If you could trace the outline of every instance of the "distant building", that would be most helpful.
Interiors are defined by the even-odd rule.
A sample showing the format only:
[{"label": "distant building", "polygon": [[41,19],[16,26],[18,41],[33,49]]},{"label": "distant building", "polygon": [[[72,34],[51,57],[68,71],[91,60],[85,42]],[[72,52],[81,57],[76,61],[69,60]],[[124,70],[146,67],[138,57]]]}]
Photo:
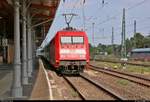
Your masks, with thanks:
[{"label": "distant building", "polygon": [[131,52],[130,59],[135,60],[149,61],[150,61],[150,48],[136,48],[138,49],[133,49]]}]

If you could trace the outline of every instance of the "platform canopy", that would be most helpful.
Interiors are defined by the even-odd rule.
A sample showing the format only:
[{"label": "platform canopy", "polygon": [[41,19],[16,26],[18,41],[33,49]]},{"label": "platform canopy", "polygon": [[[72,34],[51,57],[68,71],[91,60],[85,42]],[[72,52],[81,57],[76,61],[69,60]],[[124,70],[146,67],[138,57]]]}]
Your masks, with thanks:
[{"label": "platform canopy", "polygon": [[[26,2],[26,7],[28,7],[28,9],[27,9],[30,13],[32,18],[32,22],[31,22],[33,27],[36,27],[40,25],[40,29],[41,27],[41,23],[43,28],[44,26],[44,30],[45,34],[48,32],[49,28],[50,27],[55,16],[56,11],[60,2],[60,0],[25,0]],[[13,11],[14,13],[13,8],[13,1],[15,0],[0,0],[0,24],[1,22],[0,30],[0,34],[2,37],[4,33],[6,33],[6,37],[9,38],[13,38]],[[49,20],[51,21],[43,24],[41,22],[47,21],[45,20]],[[22,4],[22,0],[18,0],[20,1],[20,4]],[[45,37],[41,35],[42,34],[44,33],[41,33],[40,32],[41,37]],[[5,27],[5,31],[3,30]]]}]

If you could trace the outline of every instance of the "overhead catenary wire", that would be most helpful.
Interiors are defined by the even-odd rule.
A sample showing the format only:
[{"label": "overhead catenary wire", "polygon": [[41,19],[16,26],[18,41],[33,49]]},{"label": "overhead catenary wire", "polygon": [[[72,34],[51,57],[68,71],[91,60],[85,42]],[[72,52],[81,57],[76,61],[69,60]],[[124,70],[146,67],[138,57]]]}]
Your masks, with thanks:
[{"label": "overhead catenary wire", "polygon": [[[134,19],[135,20],[139,23],[140,22],[144,23],[145,21],[150,20],[150,18],[149,17],[145,17],[147,18],[142,20]],[[132,25],[133,27],[133,21],[131,24],[127,24],[126,27],[127,28],[131,27]],[[121,29],[121,27],[116,27],[115,30],[117,33],[119,29],[120,31]],[[147,22],[146,21],[146,23],[147,23]],[[107,27],[107,29],[108,29],[108,28]],[[109,29],[110,29],[110,28],[109,27]]]},{"label": "overhead catenary wire", "polygon": [[83,21],[83,27],[85,32],[85,22],[86,24],[85,17],[85,12],[84,8],[85,0],[83,0],[82,9]]},{"label": "overhead catenary wire", "polygon": [[[112,37],[110,36],[100,37],[96,36],[95,39],[110,39]],[[144,30],[142,29],[149,28],[150,26],[150,25],[147,26],[138,28],[140,30],[140,29]],[[134,32],[131,30],[126,32],[128,33],[127,34]],[[120,33],[115,33],[113,34],[120,35],[121,37]],[[139,32],[141,31],[138,31],[138,33]],[[119,37],[119,36],[118,35],[118,37]]]},{"label": "overhead catenary wire", "polygon": [[[117,14],[107,19],[106,19],[96,25],[99,25],[107,22],[118,17],[119,16],[117,15],[122,13],[122,11],[119,11]],[[132,6],[125,9],[128,11],[137,7],[141,5],[147,1],[149,0],[144,0],[140,2],[139,2]]]},{"label": "overhead catenary wire", "polygon": [[[121,14],[123,12],[118,12],[116,15],[112,16],[111,16],[105,20],[104,20],[101,22],[99,22],[99,25],[101,25],[110,21],[118,17],[118,14]],[[135,4],[134,5],[127,8],[125,9],[128,11],[138,7],[148,1],[149,0],[145,0],[141,1]],[[79,3],[83,1],[84,0],[76,0],[74,4],[71,9],[71,12],[75,12],[74,11],[77,7]],[[91,24],[90,27],[87,26],[84,28],[88,30],[92,28]],[[95,17],[95,15],[92,15],[92,18],[90,15],[90,19],[88,21],[91,22],[89,21]],[[95,26],[96,29],[95,30],[100,28]],[[66,2],[68,0],[64,0],[66,4]],[[97,21],[96,24],[94,25],[97,25]],[[132,24],[128,24],[131,25],[132,27]],[[94,14],[99,14],[97,13],[96,13]],[[116,29],[114,26],[115,30],[116,30]],[[65,5],[64,3],[63,5]],[[87,23],[89,22],[85,22]],[[71,0],[71,1],[72,1],[73,0]],[[86,0],[85,1],[86,3]],[[64,9],[63,8],[63,10],[64,10]],[[86,11],[85,10],[85,12],[86,12]],[[85,18],[85,20],[86,20],[86,19]],[[136,20],[137,20],[137,19],[136,18]],[[119,30],[119,27],[118,28]],[[116,34],[116,33],[115,32],[115,34]]]},{"label": "overhead catenary wire", "polygon": [[[47,46],[48,42],[50,41],[49,37],[50,33],[49,34],[50,30],[50,28],[45,38],[41,44],[39,48],[45,48],[43,47]],[[57,13],[60,8],[58,5],[58,8],[56,12]],[[62,4],[62,7],[64,5],[61,1],[59,5]],[[61,15],[58,15],[58,19],[60,16]],[[57,18],[52,19],[55,20]],[[53,23],[52,22],[52,24],[53,24]]]},{"label": "overhead catenary wire", "polygon": [[[128,11],[138,7],[139,6],[143,4],[147,1],[149,0],[144,0],[142,1],[137,3],[132,6],[128,7],[126,10]],[[118,13],[114,16],[110,17],[103,21],[96,25],[98,25],[103,24],[110,21],[111,20],[116,19],[118,17]],[[128,24],[127,27],[132,26],[134,25],[132,24]],[[92,26],[87,27],[89,28],[85,28],[88,30],[90,28],[92,28]],[[137,20],[140,21],[147,21],[145,20]],[[116,28],[118,29],[122,28],[120,27]],[[97,39],[98,39],[98,37],[94,38]],[[119,12],[119,14],[121,13],[123,12]],[[129,33],[128,31],[127,33]],[[105,38],[107,38],[106,36]],[[93,15],[93,17],[94,17],[94,16]],[[115,32],[115,34],[116,34],[116,33]],[[120,36],[120,33],[119,34]],[[110,37],[109,36],[109,38],[110,38]],[[102,37],[102,39],[103,39],[103,38]]]},{"label": "overhead catenary wire", "polygon": [[[50,34],[49,35],[47,34],[44,40],[41,45],[42,49],[43,48],[47,45],[50,40],[49,38]],[[74,12],[72,11],[76,8],[77,4],[81,1],[80,0],[76,0],[76,3],[75,1],[73,8],[72,6],[71,12]],[[63,0],[63,3],[62,1],[60,6],[63,8],[65,8],[65,3],[68,3],[66,1],[68,0]],[[67,11],[67,9],[61,9],[64,11],[60,11],[63,13]],[[56,17],[58,18],[62,16],[63,15],[61,14]]]},{"label": "overhead catenary wire", "polygon": [[[91,19],[92,20],[94,18],[96,18],[98,17],[98,15],[95,17],[94,17],[95,15],[96,14],[100,14],[98,13],[96,12],[101,12],[99,11],[103,10],[104,6],[108,4],[108,2],[105,3],[104,0],[102,0],[102,6],[99,10],[99,8],[94,12],[94,15],[91,16],[87,19],[86,19],[89,23]],[[102,15],[99,16],[100,17]]]},{"label": "overhead catenary wire", "polygon": [[80,2],[80,0],[76,0],[76,1],[73,6],[71,10],[71,13],[73,13],[75,9]]},{"label": "overhead catenary wire", "polygon": [[[141,5],[147,1],[149,0],[143,0],[143,1],[135,4],[135,5],[128,8],[127,9],[128,11],[132,9],[136,8],[136,7]],[[117,16],[118,15],[110,17],[103,21],[97,24],[98,25],[103,24],[111,20],[116,18]],[[130,27],[132,24],[129,24]],[[118,14],[118,13],[117,12],[117,14]],[[120,28],[120,27],[119,26],[119,28]]]},{"label": "overhead catenary wire", "polygon": [[[95,36],[95,38],[94,38],[95,40],[99,40],[100,42],[102,40],[105,41],[106,39],[111,39],[111,36],[108,35],[108,33],[104,35],[108,35],[108,36],[105,36],[106,37],[102,36],[103,37]],[[147,26],[144,26],[144,27],[142,26],[142,27],[138,27],[138,30],[139,30],[138,32],[140,33],[141,32],[140,30],[143,30],[146,29],[150,27],[150,25]],[[118,40],[118,37],[120,38],[121,34],[120,33],[114,33],[115,35],[119,35],[119,36],[116,36],[117,38],[114,38]],[[127,31],[127,34],[133,33],[133,31],[132,30]],[[127,38],[131,38],[131,36]],[[147,34],[149,34],[150,35],[148,32]],[[102,39],[100,40],[100,39]],[[133,25],[132,25],[133,26]],[[148,35],[147,36],[148,36]],[[111,44],[111,43],[110,43]]]}]

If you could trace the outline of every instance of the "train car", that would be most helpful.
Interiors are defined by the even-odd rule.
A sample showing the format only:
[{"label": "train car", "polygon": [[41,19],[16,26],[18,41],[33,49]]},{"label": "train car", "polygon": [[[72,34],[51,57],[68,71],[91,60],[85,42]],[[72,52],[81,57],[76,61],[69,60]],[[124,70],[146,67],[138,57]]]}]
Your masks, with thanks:
[{"label": "train car", "polygon": [[88,64],[89,62],[89,47],[88,38],[85,32],[83,31],[74,30],[70,30],[66,29],[68,30],[62,30],[57,32],[56,34],[45,49],[45,56],[51,65],[53,65],[56,70],[63,74],[78,74],[84,70]]},{"label": "train car", "polygon": [[131,55],[130,59],[132,60],[145,61],[150,61],[150,48],[137,48],[139,49],[134,49],[131,51]]}]

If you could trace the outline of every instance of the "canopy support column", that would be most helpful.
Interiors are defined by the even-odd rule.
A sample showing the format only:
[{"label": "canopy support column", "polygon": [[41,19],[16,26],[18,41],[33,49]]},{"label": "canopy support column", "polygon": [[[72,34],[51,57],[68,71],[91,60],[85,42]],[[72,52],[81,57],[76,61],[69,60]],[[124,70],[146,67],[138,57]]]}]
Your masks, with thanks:
[{"label": "canopy support column", "polygon": [[22,97],[22,93],[21,78],[21,69],[20,54],[20,21],[19,23],[20,19],[19,6],[20,6],[19,4],[19,0],[14,0],[14,66],[13,77],[12,92],[12,96],[16,98]]},{"label": "canopy support column", "polygon": [[22,19],[23,23],[22,21],[22,28],[23,40],[22,44],[23,48],[22,53],[23,57],[22,60],[23,58],[22,62],[23,60],[22,65],[22,83],[23,85],[27,85],[28,83],[27,67],[27,40],[26,33],[27,35],[26,30],[26,5],[25,0],[22,0],[22,17],[23,15]]},{"label": "canopy support column", "polygon": [[31,28],[31,21],[30,12],[28,12],[27,14],[27,18],[28,24],[27,22],[28,30],[28,76],[31,77],[32,77],[32,70],[33,66],[32,55],[32,41]]}]

